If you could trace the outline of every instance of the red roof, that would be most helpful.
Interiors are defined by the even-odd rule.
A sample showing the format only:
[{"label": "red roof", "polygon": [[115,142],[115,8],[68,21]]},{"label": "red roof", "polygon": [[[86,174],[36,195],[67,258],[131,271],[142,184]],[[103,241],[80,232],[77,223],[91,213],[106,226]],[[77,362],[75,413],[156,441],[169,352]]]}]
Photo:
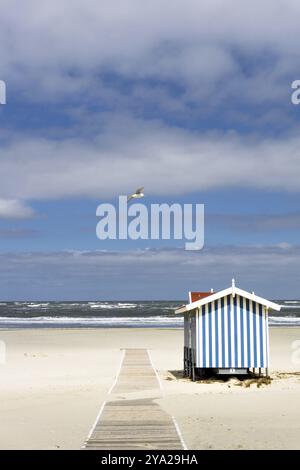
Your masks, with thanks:
[{"label": "red roof", "polygon": [[213,292],[189,292],[189,302],[191,303],[197,301],[214,294]]}]

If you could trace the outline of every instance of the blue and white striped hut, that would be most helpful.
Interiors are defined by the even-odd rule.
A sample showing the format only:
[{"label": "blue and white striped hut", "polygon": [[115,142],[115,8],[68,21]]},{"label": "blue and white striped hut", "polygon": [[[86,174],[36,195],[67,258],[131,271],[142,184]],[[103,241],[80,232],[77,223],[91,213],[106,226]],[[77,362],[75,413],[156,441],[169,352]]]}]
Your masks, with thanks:
[{"label": "blue and white striped hut", "polygon": [[231,287],[216,293],[190,293],[190,304],[175,310],[179,314],[184,314],[184,373],[194,379],[196,375],[202,377],[214,374],[246,374],[258,372],[260,376],[263,370],[268,377],[269,354],[268,313],[270,309],[279,311],[281,306],[236,287],[233,279]]}]

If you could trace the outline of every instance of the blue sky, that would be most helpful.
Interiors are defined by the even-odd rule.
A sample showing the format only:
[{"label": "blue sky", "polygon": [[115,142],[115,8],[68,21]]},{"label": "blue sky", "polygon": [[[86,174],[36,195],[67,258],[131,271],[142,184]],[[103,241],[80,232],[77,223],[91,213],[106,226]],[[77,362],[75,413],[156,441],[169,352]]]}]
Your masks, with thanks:
[{"label": "blue sky", "polygon": [[[119,2],[48,1],[27,0],[26,6],[13,0],[2,2],[0,23],[0,78],[7,84],[7,104],[0,107],[0,296],[4,299],[183,299],[189,289],[223,288],[235,277],[239,285],[273,298],[300,298],[299,247],[300,213],[299,205],[300,141],[300,107],[291,104],[291,82],[299,78],[298,21],[300,7],[294,0],[254,2],[247,5],[232,0],[152,2],[148,4],[134,0]],[[127,194],[141,185],[145,185],[146,203],[205,203],[205,246],[201,252],[188,253],[183,250],[184,241],[101,241],[96,238],[96,207],[102,202],[115,202],[119,194]]]}]

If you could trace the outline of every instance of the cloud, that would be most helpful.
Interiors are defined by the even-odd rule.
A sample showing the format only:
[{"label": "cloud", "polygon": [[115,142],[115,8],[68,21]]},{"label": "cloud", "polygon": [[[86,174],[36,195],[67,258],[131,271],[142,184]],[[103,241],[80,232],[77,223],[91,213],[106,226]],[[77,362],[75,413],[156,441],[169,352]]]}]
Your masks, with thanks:
[{"label": "cloud", "polygon": [[11,228],[7,229],[0,229],[0,238],[17,239],[29,238],[36,237],[39,233],[39,231],[31,229],[24,229]]},{"label": "cloud", "polygon": [[[50,138],[38,138],[15,135],[0,148],[1,171],[0,180],[2,196],[8,199],[28,199],[73,197],[82,196],[102,198],[117,197],[120,193],[127,194],[134,187],[145,185],[148,195],[170,195],[224,188],[254,188],[281,191],[299,191],[300,160],[298,153],[300,146],[300,135],[291,135],[275,139],[239,135],[234,132],[209,132],[202,134],[188,130],[168,127],[157,121],[147,122],[125,116],[107,116],[105,123],[99,122],[100,129],[94,137],[75,137],[62,140]],[[30,215],[30,211],[27,207],[25,213]],[[21,215],[23,210],[14,210]],[[12,206],[19,203],[11,202]]]},{"label": "cloud", "polygon": [[300,257],[300,247],[283,243],[273,246],[232,247],[228,246],[207,248],[198,252],[188,252],[179,249],[151,250],[139,250],[127,252],[91,251],[42,252],[24,253],[0,253],[0,294],[2,299],[100,299],[185,299],[189,290],[222,289],[229,285],[232,277],[236,277],[237,285],[248,290],[254,290],[257,294],[272,298],[284,298],[297,296],[300,279],[299,269]]},{"label": "cloud", "polygon": [[[1,4],[0,33],[1,78],[6,80],[8,88],[8,108],[11,93],[22,103],[40,101],[43,105],[43,116],[30,113],[32,121],[22,135],[10,130],[2,140],[0,151],[1,173],[0,177],[1,197],[5,199],[35,200],[78,197],[111,198],[144,184],[149,195],[170,195],[226,188],[249,188],[299,192],[299,132],[287,132],[288,125],[295,126],[295,115],[291,119],[290,84],[298,75],[298,17],[300,5],[293,0],[243,3],[232,0],[186,1],[153,1],[148,7],[137,0],[120,1],[104,4],[94,0],[89,2],[60,0],[47,1],[27,0],[26,7],[15,0],[2,0]],[[206,131],[215,127],[229,129],[236,126],[240,133],[229,130]],[[273,128],[278,135],[268,136]],[[47,102],[52,105],[48,115]]]},{"label": "cloud", "polygon": [[13,199],[0,199],[0,219],[26,219],[31,218],[35,215],[34,210],[25,203],[19,200]]},{"label": "cloud", "polygon": [[208,214],[206,217],[206,221],[213,226],[229,228],[231,230],[247,231],[251,230],[257,232],[264,232],[282,230],[300,230],[300,213],[286,213],[284,214]]},{"label": "cloud", "polygon": [[[1,173],[1,198],[26,200],[71,197],[107,198],[131,191],[133,187],[145,184],[149,195],[170,195],[232,187],[299,192],[299,132],[287,132],[288,125],[295,126],[295,116],[291,119],[290,84],[298,75],[298,19],[300,4],[292,0],[240,2],[232,0],[187,1],[155,0],[146,6],[137,0],[120,1],[109,3],[57,0],[47,1],[28,0],[24,6],[16,0],[3,0],[1,4],[0,33],[1,77],[6,80],[8,88],[8,107],[11,92],[22,102],[43,102],[43,117],[33,114],[31,126],[21,135],[11,130],[4,137],[0,149]],[[47,101],[52,103],[51,114],[56,105],[59,117],[52,128],[47,119]],[[227,129],[235,125],[244,129],[239,133],[231,131],[208,131],[204,129],[218,127]],[[268,137],[268,132],[274,128],[279,135]],[[71,119],[67,126],[59,112]],[[37,130],[37,121],[44,128]]]},{"label": "cloud", "polygon": [[207,98],[222,107],[223,100],[238,96],[245,102],[274,102],[288,96],[288,84],[297,77],[299,3],[294,0],[264,1],[254,0],[248,4],[234,0],[188,0],[184,2],[173,0],[154,0],[147,6],[138,0],[115,1],[110,3],[101,3],[97,0],[91,0],[87,3],[80,0],[47,0],[42,3],[35,0],[27,0],[26,5],[14,0],[2,0],[1,5],[0,32],[1,70],[8,82],[30,100],[34,101],[39,97],[44,100],[57,100],[77,94],[82,100],[82,93],[87,93],[96,77],[105,73],[112,73],[125,78],[132,79],[169,81],[181,84],[185,89],[188,99],[200,100]]}]

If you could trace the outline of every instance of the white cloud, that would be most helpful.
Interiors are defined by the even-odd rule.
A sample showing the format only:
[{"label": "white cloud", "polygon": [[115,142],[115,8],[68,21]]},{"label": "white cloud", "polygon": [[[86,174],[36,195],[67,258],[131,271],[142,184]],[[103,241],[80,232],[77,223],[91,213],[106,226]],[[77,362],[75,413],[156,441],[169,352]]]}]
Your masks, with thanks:
[{"label": "white cloud", "polygon": [[[202,117],[213,108],[215,113],[226,111],[243,125],[249,125],[249,117],[243,106],[234,107],[236,101],[257,106],[269,102],[289,106],[290,82],[298,77],[298,40],[300,4],[294,0],[240,2],[236,0],[179,1],[173,0],[154,0],[147,5],[139,0],[127,0],[109,2],[70,0],[28,0],[22,4],[16,0],[2,0],[0,8],[0,39],[1,77],[7,81],[8,89],[20,93],[19,100],[57,100],[57,105],[75,103],[66,99],[73,97],[79,105],[94,96],[97,106],[110,106],[119,117],[89,115],[78,109],[81,128],[75,123],[76,135],[68,129],[51,129],[56,138],[35,136],[27,137],[9,135],[0,149],[1,172],[0,176],[1,198],[27,199],[87,196],[106,198],[130,191],[142,183],[150,194],[179,194],[217,188],[242,187],[290,191],[299,191],[300,160],[298,154],[300,139],[297,135],[287,135],[271,139],[255,136],[249,137],[232,133],[203,133],[169,127],[165,124],[121,115],[130,100],[141,110],[152,103],[166,109],[175,119],[177,113],[189,114],[189,106],[202,108]],[[131,80],[152,78],[183,86],[180,94],[166,93],[162,83],[153,88],[145,82],[134,83],[127,95],[107,80],[103,82],[103,72],[113,72]],[[264,127],[275,119],[279,128],[288,118],[281,109],[276,112],[269,108],[252,121]],[[47,126],[47,115],[43,124]]]},{"label": "white cloud", "polygon": [[25,219],[30,218],[34,216],[34,210],[25,203],[21,201],[14,199],[0,199],[0,219]]},{"label": "white cloud", "polygon": [[300,147],[300,137],[296,135],[274,139],[240,136],[233,132],[199,134],[186,130],[166,127],[158,122],[145,122],[124,117],[107,119],[105,126],[92,138],[68,138],[61,140],[12,136],[10,142],[0,148],[1,169],[0,182],[2,196],[9,199],[59,198],[63,197],[84,196],[107,198],[125,194],[141,184],[145,186],[148,195],[173,195],[219,188],[242,187],[291,191],[299,191],[300,161],[298,151]]}]

